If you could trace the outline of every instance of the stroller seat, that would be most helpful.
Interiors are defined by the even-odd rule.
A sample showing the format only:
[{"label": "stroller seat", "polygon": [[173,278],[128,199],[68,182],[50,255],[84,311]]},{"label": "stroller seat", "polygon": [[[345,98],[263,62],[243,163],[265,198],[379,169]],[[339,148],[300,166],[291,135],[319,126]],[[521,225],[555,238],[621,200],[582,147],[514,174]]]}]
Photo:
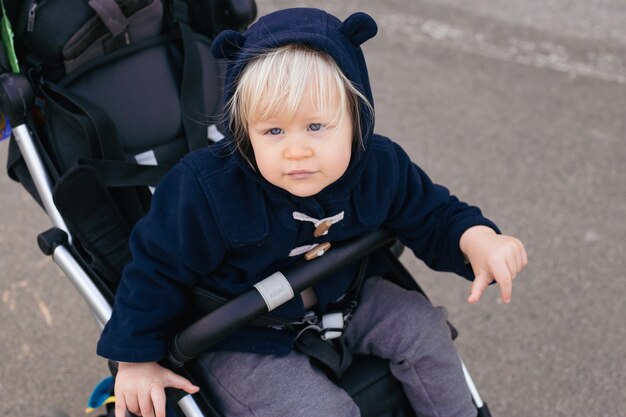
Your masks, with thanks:
[{"label": "stroller seat", "polygon": [[[211,37],[224,28],[243,29],[255,18],[256,8],[253,0],[213,0],[186,3],[180,0],[115,1],[121,5],[131,3],[162,6],[156,31],[136,41],[119,45],[120,34],[106,40],[117,46],[76,66],[55,66],[38,55],[34,42],[39,22],[45,22],[45,7],[75,5],[77,0],[32,0],[19,7],[16,2],[6,9],[18,32],[16,48],[21,68],[11,67],[5,59],[0,77],[0,111],[10,120],[13,130],[7,169],[10,177],[21,183],[49,215],[54,227],[38,236],[39,247],[56,262],[78,289],[102,327],[108,319],[121,271],[130,259],[128,240],[132,226],[149,209],[151,191],[165,172],[189,151],[206,146],[222,137],[216,125],[222,94],[223,63],[214,59],[210,51]],[[360,406],[363,416],[414,416],[398,382],[391,376],[387,362],[373,357],[356,355],[352,365],[337,382]],[[262,314],[265,307],[259,295],[253,292],[224,305],[229,319],[211,313],[175,338],[169,364],[187,377],[193,377],[194,370],[181,365],[193,357],[186,348],[201,349],[216,332],[224,334],[245,323],[247,310],[250,317]],[[380,247],[393,265],[389,278],[409,288],[420,289],[388,248],[392,239],[385,231],[356,243],[361,249],[350,248],[351,255],[335,261],[342,253],[338,249],[314,262],[323,270],[323,263],[352,262]],[[205,393],[193,397],[170,391],[170,397],[179,403],[177,413],[188,417],[219,416]],[[298,275],[301,285],[310,286],[312,280],[322,279],[319,271]],[[81,2],[88,23],[99,18]],[[489,416],[486,406],[475,396],[481,416]],[[34,23],[28,19],[35,5],[40,5]],[[110,5],[114,0],[97,0]]]}]

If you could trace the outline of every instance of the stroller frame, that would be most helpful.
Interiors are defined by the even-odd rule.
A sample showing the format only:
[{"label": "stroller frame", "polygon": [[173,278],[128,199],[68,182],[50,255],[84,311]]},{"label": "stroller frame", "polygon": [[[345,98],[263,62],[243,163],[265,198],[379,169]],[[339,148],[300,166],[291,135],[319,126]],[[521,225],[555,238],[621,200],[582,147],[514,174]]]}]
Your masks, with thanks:
[{"label": "stroller frame", "polygon": [[[45,255],[49,255],[74,286],[89,307],[100,329],[104,328],[111,315],[112,306],[93,280],[72,247],[72,237],[64,220],[53,200],[53,183],[47,169],[35,136],[29,129],[28,121],[35,102],[32,86],[23,74],[0,73],[0,92],[3,96],[0,101],[0,110],[11,123],[13,136],[31,177],[42,206],[54,226],[37,237],[39,247]],[[268,306],[262,289],[255,287],[218,308],[179,333],[170,344],[169,351],[164,364],[171,369],[181,372],[185,363],[191,360],[211,344],[249,322],[290,299],[285,297]],[[411,276],[388,248],[395,239],[388,231],[380,230],[342,247],[336,248],[321,257],[289,271],[278,272],[262,281],[273,289],[282,284],[293,295],[321,280],[326,274],[355,261],[378,249],[387,246],[387,251],[404,277],[412,280]],[[179,390],[167,390],[168,398],[176,401],[180,410],[186,417],[208,417],[203,410],[208,408],[211,412],[215,413],[210,404],[203,406],[198,402],[196,397]],[[465,379],[480,417],[491,417],[490,411],[482,399],[466,367],[462,362]],[[423,292],[413,280],[419,291]]]}]

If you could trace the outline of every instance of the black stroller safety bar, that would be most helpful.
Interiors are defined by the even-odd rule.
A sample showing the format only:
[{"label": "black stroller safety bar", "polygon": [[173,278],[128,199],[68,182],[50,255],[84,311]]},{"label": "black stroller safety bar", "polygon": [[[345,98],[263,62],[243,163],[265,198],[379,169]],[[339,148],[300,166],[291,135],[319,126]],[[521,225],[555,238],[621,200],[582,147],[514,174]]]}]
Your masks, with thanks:
[{"label": "black stroller safety bar", "polygon": [[215,343],[249,322],[292,298],[297,294],[315,284],[330,274],[356,261],[393,241],[395,237],[393,233],[387,230],[378,230],[346,245],[333,248],[319,258],[300,264],[285,272],[273,274],[251,289],[203,317],[175,336],[170,345],[166,365],[171,368],[179,368]]}]

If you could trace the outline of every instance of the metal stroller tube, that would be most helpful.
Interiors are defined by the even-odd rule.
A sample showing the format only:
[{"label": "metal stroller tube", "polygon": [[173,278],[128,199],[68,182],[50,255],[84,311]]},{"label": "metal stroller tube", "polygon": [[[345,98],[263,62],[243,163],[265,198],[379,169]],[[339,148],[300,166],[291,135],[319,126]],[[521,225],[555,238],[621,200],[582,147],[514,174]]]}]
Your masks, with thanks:
[{"label": "metal stroller tube", "polygon": [[70,236],[66,224],[55,205],[52,196],[52,184],[43,163],[40,158],[34,144],[32,137],[25,124],[22,124],[13,128],[13,134],[19,147],[25,162],[31,175],[46,212],[55,226],[65,231]]},{"label": "metal stroller tube", "polygon": [[[393,241],[394,234],[386,230],[380,230],[372,233],[344,246],[333,248],[319,258],[299,265],[281,274],[283,278],[282,283],[287,282],[292,291],[291,297],[282,299],[279,304],[269,307],[260,289],[253,288],[223,305],[211,313],[200,319],[178,334],[170,344],[166,364],[173,368],[179,368],[186,362],[191,360],[210,346],[249,322],[292,298],[296,294],[313,285],[323,279],[328,275],[348,265],[357,261],[364,256]],[[276,279],[275,273],[263,281]]]}]

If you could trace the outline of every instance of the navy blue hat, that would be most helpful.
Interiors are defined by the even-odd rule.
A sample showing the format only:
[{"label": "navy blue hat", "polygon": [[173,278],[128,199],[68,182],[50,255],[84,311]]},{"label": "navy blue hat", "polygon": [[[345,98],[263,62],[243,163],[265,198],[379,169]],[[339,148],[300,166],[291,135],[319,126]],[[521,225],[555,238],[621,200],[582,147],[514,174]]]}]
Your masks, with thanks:
[{"label": "navy blue hat", "polygon": [[[254,57],[266,50],[290,44],[304,44],[329,54],[335,61],[344,74],[368,99],[373,106],[373,100],[366,65],[360,45],[377,34],[377,24],[368,14],[360,12],[351,15],[344,22],[322,10],[310,8],[293,8],[278,11],[262,17],[243,34],[232,30],[221,32],[213,41],[212,52],[218,58],[223,58],[229,61],[225,84],[230,87],[249,59]],[[233,92],[226,90],[226,99],[229,99]]]}]

